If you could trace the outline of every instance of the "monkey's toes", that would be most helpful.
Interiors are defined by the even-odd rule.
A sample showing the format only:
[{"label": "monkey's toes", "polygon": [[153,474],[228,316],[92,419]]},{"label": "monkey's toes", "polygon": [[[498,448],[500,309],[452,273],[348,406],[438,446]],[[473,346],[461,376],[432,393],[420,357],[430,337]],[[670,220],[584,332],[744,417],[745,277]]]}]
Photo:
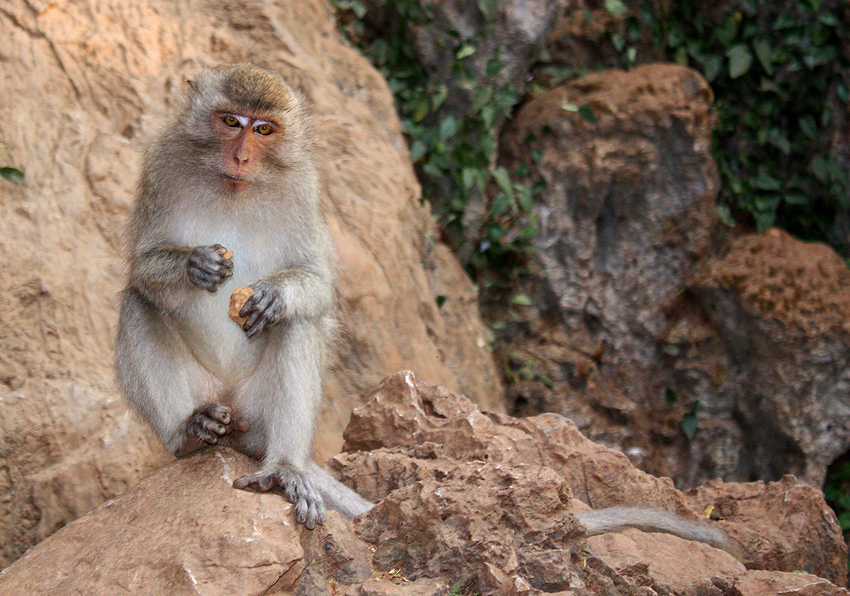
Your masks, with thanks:
[{"label": "monkey's toes", "polygon": [[261,492],[269,492],[275,485],[275,481],[273,475],[258,473],[251,474],[247,474],[237,479],[233,483],[233,487],[237,489],[244,490],[249,488]]}]

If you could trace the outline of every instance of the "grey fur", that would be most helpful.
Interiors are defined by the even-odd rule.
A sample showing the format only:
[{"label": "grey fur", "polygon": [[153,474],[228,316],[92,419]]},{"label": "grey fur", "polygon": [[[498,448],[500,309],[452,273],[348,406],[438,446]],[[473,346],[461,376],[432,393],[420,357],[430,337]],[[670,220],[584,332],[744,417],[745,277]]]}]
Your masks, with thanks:
[{"label": "grey fur", "polygon": [[704,524],[691,521],[675,514],[653,509],[630,507],[614,507],[594,511],[575,514],[587,527],[587,536],[594,536],[617,531],[630,527],[647,532],[658,532],[674,535],[684,539],[703,543],[723,550],[740,559],[739,547],[731,541],[721,529]]},{"label": "grey fur", "polygon": [[[130,267],[129,282],[123,296],[116,348],[116,374],[125,398],[151,425],[170,452],[183,456],[207,444],[225,443],[264,462],[260,472],[237,479],[234,485],[264,490],[277,487],[295,503],[296,519],[310,527],[323,521],[323,503],[352,517],[372,505],[317,467],[310,457],[336,303],[334,260],[328,233],[319,211],[319,186],[309,140],[309,123],[300,98],[279,76],[247,64],[205,70],[193,83],[187,108],[151,144],[145,155],[127,236]],[[273,120],[280,128],[279,142],[251,164],[260,164],[238,191],[227,185],[227,145],[214,132],[222,111]],[[239,286],[253,286],[257,296],[244,307],[250,318],[242,329],[227,316],[230,293]],[[233,96],[251,102],[247,107],[234,104]],[[222,258],[223,250],[234,251],[231,259]]]}]

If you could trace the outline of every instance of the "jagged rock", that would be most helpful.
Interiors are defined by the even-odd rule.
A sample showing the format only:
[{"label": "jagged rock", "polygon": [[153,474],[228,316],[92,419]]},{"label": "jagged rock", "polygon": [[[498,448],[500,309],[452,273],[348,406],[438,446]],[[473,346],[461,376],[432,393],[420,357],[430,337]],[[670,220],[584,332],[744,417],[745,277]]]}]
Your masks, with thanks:
[{"label": "jagged rock", "polygon": [[[386,82],[368,62],[338,39],[331,7],[323,0],[264,3],[245,0],[200,0],[189,11],[168,0],[145,0],[126,4],[97,0],[86,3],[9,0],[0,11],[0,78],[3,82],[0,121],[3,165],[15,165],[26,172],[23,185],[0,181],[0,249],[7,257],[0,280],[0,396],[5,414],[0,422],[0,494],[0,566],[6,565],[33,543],[134,483],[164,460],[163,452],[129,421],[113,384],[111,359],[123,273],[118,237],[132,197],[142,147],[172,115],[190,78],[204,65],[250,60],[281,72],[308,97],[315,113],[324,207],[341,262],[342,331],[338,357],[328,381],[316,448],[322,460],[339,451],[341,433],[357,396],[364,396],[390,371],[412,366],[498,410],[502,392],[477,309],[476,292],[454,256],[433,237],[438,235],[427,207],[420,204],[420,192]],[[32,123],[52,123],[33,134]],[[62,480],[73,468],[74,483]],[[440,308],[436,296],[446,296]]]},{"label": "jagged rock", "polygon": [[847,548],[843,540],[841,529],[833,512],[826,504],[821,492],[789,475],[776,482],[730,483],[714,480],[703,486],[686,491],[685,496],[691,506],[697,511],[707,511],[742,548],[747,553],[746,562],[749,568],[790,572],[802,570],[825,578],[838,585],[847,585]]},{"label": "jagged rock", "polygon": [[[470,401],[443,388],[428,386],[408,371],[387,378],[353,420],[346,439],[349,450],[373,427],[378,436],[369,451],[350,451],[335,457],[330,467],[343,479],[379,500],[376,507],[350,522],[329,511],[325,524],[309,531],[293,522],[291,507],[279,494],[260,494],[232,489],[232,479],[257,467],[257,463],[233,451],[213,447],[160,469],[133,488],[47,538],[0,575],[0,593],[105,595],[125,591],[162,594],[275,594],[369,596],[475,594],[510,596],[552,594],[579,596],[759,596],[769,593],[846,595],[829,580],[812,575],[747,570],[723,551],[663,534],[648,534],[632,530],[585,539],[586,526],[573,513],[617,502],[651,505],[696,518],[683,496],[669,484],[637,470],[622,456],[586,440],[566,419],[552,414],[524,420],[480,412]],[[726,512],[720,524],[744,546],[748,565],[772,566],[780,559],[762,556],[761,546],[777,539],[788,556],[780,562],[810,570],[828,565],[842,539],[829,525],[837,523],[818,492],[788,479],[770,486],[720,484],[687,495],[696,507]],[[823,517],[800,531],[814,513]]]}]

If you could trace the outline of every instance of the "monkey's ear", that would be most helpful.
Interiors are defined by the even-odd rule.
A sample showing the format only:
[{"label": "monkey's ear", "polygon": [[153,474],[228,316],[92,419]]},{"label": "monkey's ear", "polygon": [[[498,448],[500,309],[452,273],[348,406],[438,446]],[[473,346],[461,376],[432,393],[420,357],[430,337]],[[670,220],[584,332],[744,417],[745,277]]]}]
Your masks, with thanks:
[{"label": "monkey's ear", "polygon": [[187,83],[193,91],[196,91],[197,89],[197,84],[192,80],[186,80]]}]

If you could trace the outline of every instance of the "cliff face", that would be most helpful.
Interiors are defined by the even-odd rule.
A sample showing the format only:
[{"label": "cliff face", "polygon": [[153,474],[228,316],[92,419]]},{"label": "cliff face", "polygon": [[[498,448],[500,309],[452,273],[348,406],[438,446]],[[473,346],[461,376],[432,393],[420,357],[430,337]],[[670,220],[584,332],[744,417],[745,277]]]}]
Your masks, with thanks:
[{"label": "cliff face", "polygon": [[[4,408],[0,449],[4,459],[0,481],[0,562],[10,563],[26,547],[129,486],[166,459],[146,430],[130,419],[113,385],[111,359],[124,266],[120,253],[120,233],[132,199],[141,150],[181,103],[187,81],[205,65],[249,60],[278,71],[307,96],[315,115],[324,212],[332,231],[340,263],[342,332],[330,378],[316,446],[320,460],[337,452],[348,413],[389,371],[413,367],[427,379],[459,388],[489,408],[499,409],[502,390],[477,312],[475,290],[448,249],[435,240],[434,222],[420,195],[387,85],[367,61],[339,41],[330,7],[320,0],[276,3],[244,1],[32,2],[14,0],[0,8],[0,81],[0,139],[12,149],[2,159],[27,173],[23,185],[0,181],[0,250],[5,255],[0,291],[5,306],[0,314],[0,395]],[[436,296],[446,296],[440,308]]]}]

